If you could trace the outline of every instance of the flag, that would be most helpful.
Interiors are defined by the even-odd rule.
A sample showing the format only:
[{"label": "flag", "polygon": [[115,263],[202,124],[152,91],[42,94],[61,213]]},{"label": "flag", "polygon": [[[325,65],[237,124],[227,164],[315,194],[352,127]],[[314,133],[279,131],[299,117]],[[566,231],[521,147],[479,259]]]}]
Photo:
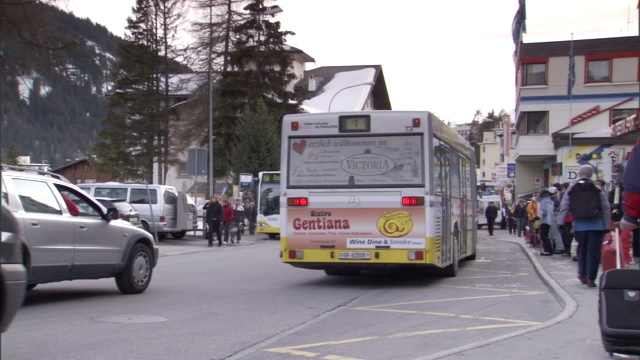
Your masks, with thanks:
[{"label": "flag", "polygon": [[519,6],[517,11],[512,22],[512,37],[514,43],[517,47],[521,41],[522,33],[526,33],[526,9],[525,0],[519,0]]},{"label": "flag", "polygon": [[568,98],[571,99],[572,95],[572,90],[575,83],[576,78],[575,71],[575,62],[573,50],[573,40],[572,38],[571,43],[569,57],[569,64],[568,83],[567,90]]}]

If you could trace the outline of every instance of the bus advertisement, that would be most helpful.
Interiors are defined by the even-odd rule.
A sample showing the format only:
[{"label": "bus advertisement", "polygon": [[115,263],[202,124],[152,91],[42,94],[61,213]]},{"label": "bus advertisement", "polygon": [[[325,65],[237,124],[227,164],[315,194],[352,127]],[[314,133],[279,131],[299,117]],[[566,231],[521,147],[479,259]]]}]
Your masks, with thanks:
[{"label": "bus advertisement", "polygon": [[280,235],[280,171],[264,171],[259,173],[258,179],[257,202],[257,210],[258,208],[256,232],[260,234],[265,234],[274,239]]},{"label": "bus advertisement", "polygon": [[280,203],[281,229],[281,260],[295,267],[324,270],[327,275],[357,274],[362,270],[396,267],[400,268],[435,269],[448,276],[456,276],[460,259],[475,259],[477,238],[475,221],[476,203],[475,157],[473,148],[453,130],[429,112],[370,111],[366,112],[305,114],[287,115],[283,120],[281,159],[281,186],[282,198]]}]

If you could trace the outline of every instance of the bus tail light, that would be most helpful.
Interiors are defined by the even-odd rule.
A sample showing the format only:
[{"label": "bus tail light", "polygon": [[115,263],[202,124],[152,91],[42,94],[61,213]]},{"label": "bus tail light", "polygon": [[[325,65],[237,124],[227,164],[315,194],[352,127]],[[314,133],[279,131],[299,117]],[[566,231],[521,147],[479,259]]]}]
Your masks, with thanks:
[{"label": "bus tail light", "polygon": [[287,206],[297,207],[308,206],[308,198],[304,197],[293,197],[291,198],[287,198]]},{"label": "bus tail light", "polygon": [[422,251],[409,251],[408,254],[408,259],[411,260],[424,260],[424,252]]},{"label": "bus tail light", "polygon": [[412,126],[415,127],[420,127],[421,125],[421,119],[419,118],[413,118],[412,121]]},{"label": "bus tail light", "polygon": [[291,130],[293,131],[297,131],[299,127],[299,123],[298,121],[295,121],[291,122]]},{"label": "bus tail light", "polygon": [[424,205],[424,197],[402,197],[402,205],[405,206],[419,206]]},{"label": "bus tail light", "polygon": [[294,259],[301,260],[304,258],[304,254],[303,250],[290,250],[288,251],[289,257],[288,255],[289,259]]}]

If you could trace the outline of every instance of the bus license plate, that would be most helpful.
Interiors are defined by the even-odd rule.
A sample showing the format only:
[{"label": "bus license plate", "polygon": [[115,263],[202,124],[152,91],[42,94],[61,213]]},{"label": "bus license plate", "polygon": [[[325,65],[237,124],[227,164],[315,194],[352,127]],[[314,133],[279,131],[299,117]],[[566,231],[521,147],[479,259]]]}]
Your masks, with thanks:
[{"label": "bus license plate", "polygon": [[339,252],[339,259],[348,260],[370,260],[371,258],[371,254],[372,253],[368,252],[346,251],[344,252]]}]

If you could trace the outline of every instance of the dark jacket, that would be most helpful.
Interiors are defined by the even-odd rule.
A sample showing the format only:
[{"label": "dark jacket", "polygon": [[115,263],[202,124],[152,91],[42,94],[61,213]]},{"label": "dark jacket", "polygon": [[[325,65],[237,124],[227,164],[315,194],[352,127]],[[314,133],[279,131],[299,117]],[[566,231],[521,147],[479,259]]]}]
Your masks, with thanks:
[{"label": "dark jacket", "polygon": [[526,207],[521,205],[519,202],[515,207],[513,217],[517,219],[525,219],[527,218],[527,214]]},{"label": "dark jacket", "polygon": [[485,211],[485,215],[488,220],[491,219],[495,220],[497,217],[497,209],[495,206],[491,205],[488,205]]},{"label": "dark jacket", "polygon": [[205,220],[219,221],[220,223],[223,219],[222,208],[222,205],[218,202],[212,203],[211,201],[204,205],[206,206],[205,211]]},{"label": "dark jacket", "polygon": [[246,208],[246,216],[249,221],[256,222],[257,220],[257,208],[254,206],[250,206]]}]

